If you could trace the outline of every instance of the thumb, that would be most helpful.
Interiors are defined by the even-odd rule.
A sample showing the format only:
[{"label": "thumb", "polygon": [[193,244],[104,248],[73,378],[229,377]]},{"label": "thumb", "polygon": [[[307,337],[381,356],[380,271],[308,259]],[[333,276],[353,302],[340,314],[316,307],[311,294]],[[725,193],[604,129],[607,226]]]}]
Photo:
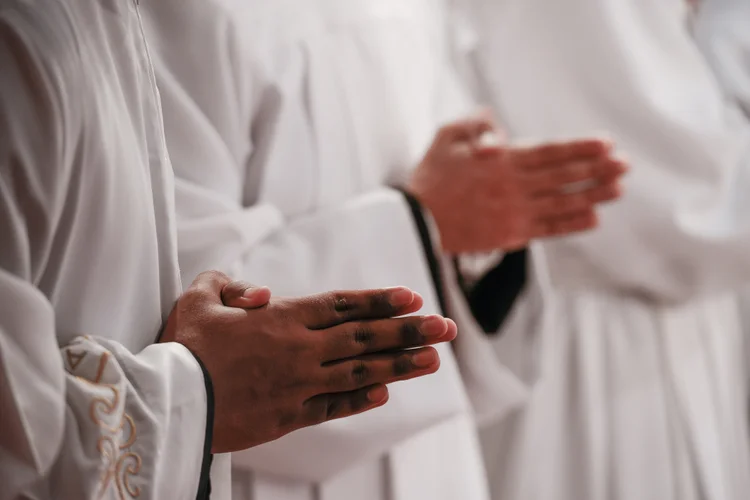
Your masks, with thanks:
[{"label": "thumb", "polygon": [[267,305],[271,297],[271,290],[267,287],[259,287],[243,281],[232,281],[223,287],[221,293],[222,301],[225,306],[246,309],[255,309],[263,307]]},{"label": "thumb", "polygon": [[478,120],[485,119],[488,126],[479,130],[471,137],[473,151],[480,156],[499,152],[507,142],[507,133],[494,119],[492,112],[489,108],[483,108],[476,115]]},{"label": "thumb", "polygon": [[437,141],[447,144],[458,142],[473,142],[484,133],[495,129],[495,125],[491,116],[485,112],[481,112],[471,117],[451,122],[441,127],[437,134]]},{"label": "thumb", "polygon": [[486,130],[474,139],[472,146],[475,153],[480,156],[495,154],[501,151],[507,140],[507,136],[502,129]]}]

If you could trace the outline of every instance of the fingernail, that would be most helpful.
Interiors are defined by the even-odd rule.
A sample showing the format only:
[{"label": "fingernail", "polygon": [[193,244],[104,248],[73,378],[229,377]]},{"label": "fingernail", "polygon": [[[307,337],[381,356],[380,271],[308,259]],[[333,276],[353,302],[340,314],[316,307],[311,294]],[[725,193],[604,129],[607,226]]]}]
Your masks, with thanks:
[{"label": "fingernail", "polygon": [[390,294],[390,304],[394,307],[403,307],[408,305],[412,303],[414,299],[414,294],[409,289],[403,288],[393,288]]},{"label": "fingernail", "polygon": [[494,131],[486,131],[481,135],[477,141],[477,145],[481,148],[496,148],[502,146],[502,141],[499,134]]},{"label": "fingernail", "polygon": [[627,171],[629,168],[630,163],[628,158],[626,156],[622,155],[618,155],[618,156],[614,158],[618,165],[619,169],[623,172]]},{"label": "fingernail", "polygon": [[447,318],[446,321],[448,324],[448,328],[446,332],[446,335],[448,331],[449,332],[453,331],[454,333],[454,338],[456,338],[458,334],[458,328],[456,323],[452,320]]},{"label": "fingernail", "polygon": [[437,353],[433,349],[429,349],[420,352],[412,356],[412,364],[418,368],[428,368],[434,365],[437,361]]},{"label": "fingernail", "polygon": [[444,319],[439,316],[429,316],[423,320],[420,330],[424,336],[431,338],[439,338],[444,336],[448,332],[448,327]]},{"label": "fingernail", "polygon": [[260,293],[263,288],[260,288],[253,287],[249,288],[244,291],[242,296],[249,299],[253,298],[258,294]]},{"label": "fingernail", "polygon": [[388,389],[384,386],[376,386],[368,391],[367,396],[368,400],[372,403],[379,403],[383,401],[388,395]]}]

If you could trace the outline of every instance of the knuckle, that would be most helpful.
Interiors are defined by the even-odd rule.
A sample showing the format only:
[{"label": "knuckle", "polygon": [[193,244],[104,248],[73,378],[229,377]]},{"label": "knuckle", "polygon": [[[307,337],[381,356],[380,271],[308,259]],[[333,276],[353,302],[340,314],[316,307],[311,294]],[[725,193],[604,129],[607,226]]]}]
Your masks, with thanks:
[{"label": "knuckle", "polygon": [[365,348],[371,346],[375,342],[376,336],[373,330],[368,326],[364,324],[360,323],[355,328],[352,334],[352,338],[355,345],[361,346]]},{"label": "knuckle", "polygon": [[329,294],[325,299],[328,304],[328,307],[334,311],[341,314],[348,313],[354,310],[356,307],[355,303],[346,294],[339,292],[334,292]]},{"label": "knuckle", "polygon": [[372,314],[380,315],[383,314],[389,314],[394,310],[390,302],[390,298],[387,292],[380,291],[373,293],[371,293],[368,299],[368,306]]},{"label": "knuckle", "polygon": [[327,395],[320,395],[308,401],[305,405],[305,410],[304,414],[303,425],[297,425],[300,427],[307,425],[316,425],[324,422],[328,420],[328,402],[331,396]]},{"label": "knuckle", "polygon": [[224,284],[230,282],[229,277],[223,273],[219,271],[213,270],[205,271],[199,274],[195,282],[216,282]]},{"label": "knuckle", "polygon": [[301,327],[301,323],[294,312],[301,306],[307,304],[304,300],[281,298],[279,298],[272,308],[273,314],[269,320],[273,322],[273,325],[279,328],[288,329]]},{"label": "knuckle", "polygon": [[365,363],[361,361],[356,361],[353,365],[350,372],[350,376],[352,383],[356,386],[360,386],[364,384],[370,377],[371,372],[369,368]]},{"label": "knuckle", "polygon": [[[325,293],[327,294],[318,295],[310,297],[304,300],[305,307],[309,313],[314,322],[322,321],[321,320],[330,316],[333,311],[338,318],[345,317],[337,309],[336,294],[332,293]],[[292,309],[289,314],[293,314]]]},{"label": "knuckle", "polygon": [[192,286],[185,290],[179,300],[182,304],[187,305],[192,305],[200,302],[205,299],[205,294],[201,288],[197,286]]},{"label": "knuckle", "polygon": [[406,355],[400,355],[394,360],[393,367],[393,375],[397,377],[401,377],[406,375],[410,373],[414,368],[412,361],[410,357]]},{"label": "knuckle", "polygon": [[417,324],[413,320],[405,322],[401,325],[400,330],[401,343],[405,346],[414,346],[423,344],[425,342],[425,338]]},{"label": "knuckle", "polygon": [[331,420],[336,418],[343,414],[344,406],[342,398],[331,397],[330,396],[326,398],[324,420]]}]

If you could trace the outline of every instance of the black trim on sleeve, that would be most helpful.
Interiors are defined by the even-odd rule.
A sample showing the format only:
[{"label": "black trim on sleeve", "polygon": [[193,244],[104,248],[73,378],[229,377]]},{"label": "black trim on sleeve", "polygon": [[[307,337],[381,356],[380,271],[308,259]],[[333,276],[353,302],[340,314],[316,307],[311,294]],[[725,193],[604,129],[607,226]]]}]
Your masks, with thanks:
[{"label": "black trim on sleeve", "polygon": [[204,444],[203,457],[198,490],[196,500],[206,500],[210,499],[211,489],[210,475],[213,456],[211,453],[212,445],[215,406],[214,395],[212,380],[209,373],[203,363],[198,356],[191,352],[201,368],[204,378],[207,401],[206,434]]},{"label": "black trim on sleeve", "polygon": [[411,210],[415,224],[419,233],[435,289],[442,316],[448,316],[447,303],[445,293],[444,282],[440,267],[439,259],[435,251],[427,222],[425,218],[421,204],[414,196],[404,190],[400,190],[404,196]]},{"label": "black trim on sleeve", "polygon": [[[469,290],[463,289],[471,310],[477,322],[488,335],[498,335],[503,325],[510,313],[515,302],[525,287],[527,279],[528,251],[526,248],[506,254],[498,265],[489,271]],[[460,275],[458,268],[456,272]]]}]

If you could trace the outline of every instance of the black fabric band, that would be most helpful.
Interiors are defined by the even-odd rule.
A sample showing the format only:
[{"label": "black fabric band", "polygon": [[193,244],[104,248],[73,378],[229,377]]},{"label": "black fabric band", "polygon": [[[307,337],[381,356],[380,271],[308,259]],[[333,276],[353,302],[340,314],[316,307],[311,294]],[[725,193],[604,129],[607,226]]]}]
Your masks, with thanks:
[{"label": "black fabric band", "polygon": [[198,356],[191,352],[201,368],[204,378],[207,402],[206,432],[205,437],[202,463],[198,490],[196,500],[206,500],[210,499],[211,489],[210,475],[213,458],[211,451],[213,434],[215,404],[212,380],[209,373]]},{"label": "black fabric band", "polygon": [[427,223],[420,202],[408,192],[401,190],[411,210],[418,232],[420,236],[432,279],[442,316],[448,316],[447,303],[445,293],[444,282],[440,267],[439,258],[435,251]]},{"label": "black fabric band", "polygon": [[498,335],[515,302],[524,289],[527,280],[528,250],[523,249],[506,254],[498,265],[485,274],[475,285],[471,290],[464,290],[473,315],[478,323],[488,335]]}]

